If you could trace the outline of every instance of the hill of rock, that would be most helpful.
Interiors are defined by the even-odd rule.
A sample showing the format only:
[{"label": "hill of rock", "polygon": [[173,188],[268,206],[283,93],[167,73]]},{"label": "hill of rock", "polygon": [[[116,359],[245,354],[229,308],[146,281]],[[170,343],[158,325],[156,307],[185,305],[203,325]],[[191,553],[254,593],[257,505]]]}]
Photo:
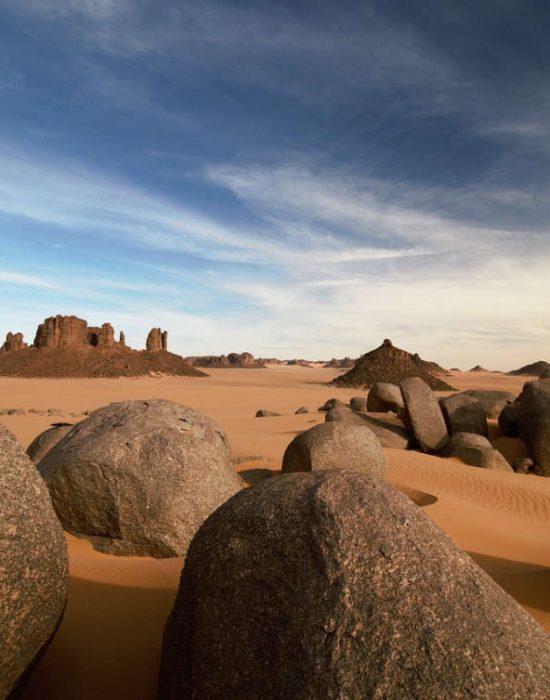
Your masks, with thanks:
[{"label": "hill of rock", "polygon": [[344,374],[333,380],[331,384],[342,387],[367,388],[378,382],[397,384],[404,379],[416,376],[422,378],[432,390],[452,390],[452,387],[435,374],[448,374],[445,370],[435,363],[422,360],[417,354],[412,354],[404,350],[394,347],[390,340],[385,339],[381,346],[359,358],[354,367]]},{"label": "hill of rock", "polygon": [[545,373],[550,372],[550,363],[541,360],[536,362],[532,363],[515,370],[509,372],[508,375],[523,376],[537,376],[539,377]]},{"label": "hill of rock", "polygon": [[212,356],[195,356],[184,358],[187,362],[195,367],[214,368],[261,368],[266,366],[261,359],[257,359],[249,352],[242,353],[229,353],[228,355]]},{"label": "hill of rock", "polygon": [[99,327],[89,327],[86,321],[73,316],[58,316],[47,319],[38,326],[33,345],[28,346],[20,333],[8,333],[6,341],[0,348],[0,375],[27,377],[105,377],[140,376],[152,373],[161,373],[185,376],[207,376],[203,372],[193,367],[180,356],[167,352],[167,332],[155,327],[151,330],[147,339],[147,350],[140,351],[129,348],[126,344],[124,334],[120,333],[118,342],[114,338],[114,330],[110,323],[106,323]]}]

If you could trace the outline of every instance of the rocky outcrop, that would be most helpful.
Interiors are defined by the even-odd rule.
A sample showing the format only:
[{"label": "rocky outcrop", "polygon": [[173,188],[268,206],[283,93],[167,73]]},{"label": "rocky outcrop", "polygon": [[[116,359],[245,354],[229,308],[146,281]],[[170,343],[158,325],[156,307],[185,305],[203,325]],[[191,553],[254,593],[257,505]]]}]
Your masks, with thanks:
[{"label": "rocky outcrop", "polygon": [[364,424],[358,425],[342,422],[325,422],[297,435],[287,447],[283,457],[282,472],[286,473],[337,469],[360,472],[383,480],[386,473],[386,463],[382,446],[374,433]]},{"label": "rocky outcrop", "polygon": [[149,352],[158,352],[167,351],[168,334],[167,331],[163,331],[159,328],[152,328],[149,333],[146,340],[146,350]]},{"label": "rocky outcrop", "polygon": [[546,698],[550,684],[550,648],[547,633],[410,500],[381,481],[357,473],[334,471],[286,475],[266,480],[230,499],[205,522],[191,543],[174,607],[168,620],[164,636],[159,685],[159,699],[202,698],[350,698]]},{"label": "rocky outcrop", "polygon": [[38,468],[50,491],[55,510],[65,529],[92,542],[99,550],[117,554],[162,557],[183,556],[196,530],[209,514],[241,488],[241,481],[232,468],[227,436],[211,419],[191,409],[166,400],[117,402],[93,412],[50,450],[39,464]]},{"label": "rocky outcrop", "polygon": [[447,427],[440,407],[428,385],[420,377],[411,377],[399,383],[405,407],[403,418],[410,433],[421,450],[428,453],[436,453],[445,447],[448,439]]},{"label": "rocky outcrop", "polygon": [[88,325],[86,321],[75,316],[68,316],[56,315],[58,316],[48,318],[38,326],[34,342],[35,347],[39,349],[65,349],[84,348],[89,347],[88,334]]},{"label": "rocky outcrop", "polygon": [[69,423],[54,423],[51,427],[41,433],[31,442],[26,451],[28,456],[35,465],[39,463],[42,458],[73,428],[73,424]]},{"label": "rocky outcrop", "polygon": [[342,387],[367,388],[379,382],[397,384],[404,379],[415,376],[423,379],[432,390],[453,390],[450,386],[436,375],[433,367],[439,367],[437,371],[443,374],[444,370],[434,363],[424,361],[416,354],[412,354],[404,350],[394,347],[390,340],[386,339],[381,346],[359,358],[352,369],[335,379],[330,383]]},{"label": "rocky outcrop", "polygon": [[193,366],[208,368],[256,368],[265,366],[264,360],[259,359],[255,359],[251,353],[247,352],[241,353],[229,353],[228,355],[210,356],[195,356],[186,358]]},{"label": "rocky outcrop", "polygon": [[8,332],[4,344],[0,348],[0,353],[17,352],[26,349],[28,346],[24,339],[23,333],[19,332],[16,333]]},{"label": "rocky outcrop", "polygon": [[100,327],[92,327],[88,328],[88,345],[102,349],[113,349],[117,344],[114,338],[114,329],[110,323],[105,323]]},{"label": "rocky outcrop", "polygon": [[5,699],[21,683],[26,671],[38,660],[40,653],[53,635],[59,623],[66,603],[68,584],[68,570],[67,549],[63,532],[53,509],[48,492],[36,469],[14,437],[0,423],[0,673],[0,697]]},{"label": "rocky outcrop", "polygon": [[459,432],[452,435],[445,448],[444,452],[445,456],[452,457],[457,457],[470,466],[493,470],[513,472],[512,467],[498,450],[494,449],[487,438],[477,433]]},{"label": "rocky outcrop", "polygon": [[509,372],[508,374],[518,376],[532,376],[542,378],[545,373],[550,372],[550,363],[540,360],[539,361],[529,364],[515,370]]},{"label": "rocky outcrop", "polygon": [[471,396],[463,394],[458,394],[447,397],[441,398],[439,402],[450,435],[460,432],[467,433],[475,433],[487,437],[488,433],[487,419],[484,407],[478,400]]}]

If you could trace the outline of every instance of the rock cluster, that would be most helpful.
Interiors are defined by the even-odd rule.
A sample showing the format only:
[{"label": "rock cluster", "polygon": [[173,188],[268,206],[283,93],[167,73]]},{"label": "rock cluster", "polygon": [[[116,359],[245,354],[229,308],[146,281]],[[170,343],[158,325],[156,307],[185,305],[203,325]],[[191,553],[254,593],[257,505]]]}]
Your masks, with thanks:
[{"label": "rock cluster", "polygon": [[0,423],[0,680],[0,698],[15,697],[26,672],[34,664],[56,630],[65,607],[68,587],[68,566],[66,542],[59,522],[54,511],[45,485],[34,466],[13,436]]},{"label": "rock cluster", "polygon": [[21,332],[14,333],[8,332],[6,336],[6,339],[2,346],[0,346],[0,353],[17,352],[26,349],[28,346],[26,342],[24,342],[24,338]]},{"label": "rock cluster", "polygon": [[252,354],[247,351],[242,353],[229,353],[228,355],[210,356],[197,356],[185,358],[194,366],[208,368],[251,368],[266,367],[263,360],[254,358]]},{"label": "rock cluster", "polygon": [[200,528],[189,549],[177,597],[165,629],[159,685],[160,700],[194,698],[547,698],[550,681],[550,648],[546,632],[461,550],[411,501],[381,481],[353,472],[330,471],[285,475],[266,480],[240,493],[219,508]]},{"label": "rock cluster", "polygon": [[149,352],[158,352],[167,351],[168,334],[167,331],[163,331],[159,328],[152,328],[149,333],[146,340],[146,350]]}]

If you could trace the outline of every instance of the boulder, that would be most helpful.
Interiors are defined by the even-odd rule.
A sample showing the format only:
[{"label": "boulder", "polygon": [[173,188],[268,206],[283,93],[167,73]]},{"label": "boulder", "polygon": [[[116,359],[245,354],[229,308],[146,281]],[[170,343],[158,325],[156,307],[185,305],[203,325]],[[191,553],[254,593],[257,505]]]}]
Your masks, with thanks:
[{"label": "boulder", "polygon": [[406,425],[415,441],[423,452],[437,452],[444,448],[448,438],[448,433],[441,409],[430,388],[420,377],[411,377],[401,382],[399,386],[401,391],[405,407],[404,418]]},{"label": "boulder", "polygon": [[475,398],[482,404],[485,410],[487,418],[491,418],[496,419],[506,404],[515,400],[515,395],[509,392],[493,390],[468,390],[459,393]]},{"label": "boulder", "polygon": [[187,407],[165,400],[116,402],[93,412],[50,450],[37,466],[49,489],[55,509],[64,527],[75,535],[89,539],[97,549],[116,554],[161,557],[184,556],[194,533],[209,514],[242,487],[242,481],[233,470],[227,436],[211,419]]},{"label": "boulder", "polygon": [[550,476],[550,379],[543,379],[526,383],[518,399],[520,405],[518,418],[519,434],[527,445],[531,457],[534,463],[534,471],[543,476]]},{"label": "boulder", "polygon": [[404,402],[398,385],[385,382],[378,382],[373,385],[368,394],[367,399],[367,410],[370,412],[384,412],[391,411],[397,414],[404,408]]},{"label": "boulder", "polygon": [[77,349],[89,347],[88,332],[88,325],[86,321],[75,316],[68,316],[56,315],[58,316],[46,318],[43,323],[38,326],[35,337],[34,344],[39,349],[45,348],[50,349]]},{"label": "boulder", "polygon": [[355,412],[346,407],[337,407],[327,412],[325,418],[325,422],[342,422],[354,425],[365,425],[371,429],[377,437],[383,447],[401,449],[407,449],[409,445],[409,437],[406,431],[403,427],[397,426],[376,416]]},{"label": "boulder", "polygon": [[350,408],[354,411],[364,413],[368,411],[367,402],[367,397],[357,396],[350,399]]},{"label": "boulder", "polygon": [[205,522],[191,544],[174,607],[167,622],[163,643],[158,697],[162,700],[186,698],[335,698],[545,698],[550,686],[550,647],[547,633],[410,500],[381,481],[358,473],[334,471],[285,475],[262,482],[230,499]]},{"label": "boulder", "polygon": [[51,427],[41,433],[31,442],[26,451],[32,462],[36,465],[47,453],[55,445],[73,428],[73,424],[61,422],[59,423],[53,423]]},{"label": "boulder", "polygon": [[296,415],[309,413],[309,409],[307,407],[303,406],[301,407],[299,407],[295,412]]},{"label": "boulder", "polygon": [[281,415],[282,414],[269,410],[265,409],[261,409],[256,412],[255,417],[272,417]]},{"label": "boulder", "polygon": [[524,474],[530,473],[533,469],[534,464],[532,459],[528,457],[519,457],[514,460],[512,466],[513,470],[517,473]]},{"label": "boulder", "polygon": [[4,344],[0,348],[0,353],[17,352],[25,349],[29,346],[24,341],[24,337],[21,332],[13,333],[8,331]]},{"label": "boulder", "polygon": [[463,432],[459,432],[450,437],[444,451],[445,456],[452,457],[457,457],[467,464],[472,466],[486,469],[513,472],[512,467],[498,450],[494,449],[488,439],[478,434]]},{"label": "boulder", "polygon": [[349,408],[349,406],[339,399],[335,398],[330,398],[332,399],[327,400],[323,405],[318,408],[318,411],[328,411],[336,407]]},{"label": "boulder", "polygon": [[457,394],[446,397],[440,399],[439,403],[450,435],[459,432],[476,433],[488,437],[488,432],[486,414],[483,406],[478,400],[473,397],[461,394]]},{"label": "boulder", "polygon": [[382,446],[374,433],[365,425],[355,425],[339,422],[326,422],[315,426],[295,437],[287,447],[283,457],[282,469],[283,473],[340,469],[365,473],[377,478],[385,478],[386,463]]},{"label": "boulder", "polygon": [[23,684],[25,674],[35,663],[57,628],[66,604],[68,585],[68,563],[66,542],[59,522],[56,516],[45,484],[22,448],[11,434],[0,423],[0,688],[0,698],[6,698]]},{"label": "boulder", "polygon": [[509,437],[515,438],[519,436],[519,419],[520,405],[518,401],[506,404],[501,411],[498,417],[498,424],[503,434]]}]

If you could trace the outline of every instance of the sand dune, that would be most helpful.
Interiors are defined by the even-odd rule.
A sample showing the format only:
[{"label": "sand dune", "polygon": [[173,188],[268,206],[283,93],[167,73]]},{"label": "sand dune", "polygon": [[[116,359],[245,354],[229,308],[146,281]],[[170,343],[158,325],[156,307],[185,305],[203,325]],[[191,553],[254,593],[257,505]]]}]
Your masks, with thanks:
[{"label": "sand dune", "polygon": [[[24,697],[28,700],[87,698],[132,698],[136,700],[154,698],[162,632],[178,585],[182,559],[158,560],[103,555],[94,551],[90,544],[68,535],[71,576],[69,603],[59,632],[34,672]],[[259,372],[234,369],[211,370],[210,378],[168,378],[63,380],[0,378],[0,408],[58,408],[61,415],[52,417],[27,414],[0,417],[25,446],[53,420],[78,420],[69,413],[80,413],[121,399],[166,398],[185,403],[213,417],[228,432],[240,471],[250,483],[280,468],[283,451],[295,434],[325,419],[316,409],[333,395],[345,401],[361,392],[324,385],[338,374],[337,370],[273,366]],[[539,477],[487,471],[464,465],[459,460],[445,460],[412,452],[387,449],[389,481],[408,495],[549,631],[550,627],[550,481]],[[501,389],[519,393],[526,378],[490,373],[454,373],[450,382],[459,389],[474,388]],[[523,447],[518,442],[499,436],[496,446],[506,455],[521,455]],[[258,408],[268,408],[284,415],[271,418],[254,418]],[[312,413],[294,416],[295,409],[306,404]],[[491,433],[498,437],[498,429],[493,421]]]}]

